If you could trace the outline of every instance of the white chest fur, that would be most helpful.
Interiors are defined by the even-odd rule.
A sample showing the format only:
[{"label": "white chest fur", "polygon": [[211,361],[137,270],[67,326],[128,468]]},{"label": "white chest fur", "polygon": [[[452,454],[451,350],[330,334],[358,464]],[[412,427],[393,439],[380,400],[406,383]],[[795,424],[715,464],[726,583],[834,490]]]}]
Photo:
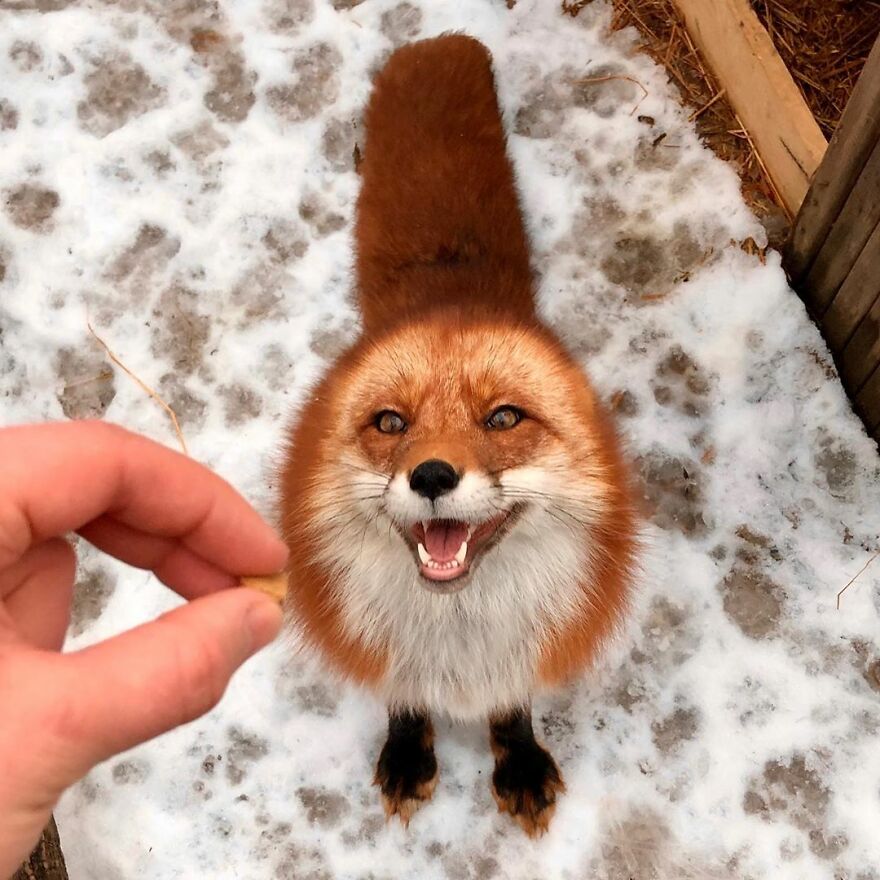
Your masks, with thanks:
[{"label": "white chest fur", "polygon": [[566,622],[586,600],[583,592],[588,556],[585,532],[569,531],[539,511],[528,511],[498,545],[488,550],[463,590],[450,595],[438,595],[423,588],[411,554],[400,536],[386,524],[373,524],[345,545],[352,551],[349,558],[332,560],[338,575],[335,587],[343,612],[343,624],[347,632],[359,640],[387,650],[390,663],[381,689],[390,704],[418,706],[463,720],[487,715],[490,711],[524,704],[535,689],[540,650],[550,630]]}]

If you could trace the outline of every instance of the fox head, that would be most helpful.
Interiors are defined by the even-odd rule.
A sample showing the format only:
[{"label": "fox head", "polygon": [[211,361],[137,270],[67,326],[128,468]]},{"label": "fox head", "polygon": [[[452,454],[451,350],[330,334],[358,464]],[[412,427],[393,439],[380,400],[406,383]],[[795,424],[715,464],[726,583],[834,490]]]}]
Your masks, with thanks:
[{"label": "fox head", "polygon": [[[285,501],[288,531],[293,530],[324,563],[343,573],[368,565],[395,567],[384,573],[435,593],[464,591],[482,571],[500,564],[511,578],[583,566],[589,552],[589,534],[615,502],[615,464],[605,456],[609,430],[584,374],[549,332],[537,326],[458,320],[440,314],[403,323],[381,337],[362,341],[334,366],[305,408],[293,438]],[[383,545],[382,562],[364,558]]]}]

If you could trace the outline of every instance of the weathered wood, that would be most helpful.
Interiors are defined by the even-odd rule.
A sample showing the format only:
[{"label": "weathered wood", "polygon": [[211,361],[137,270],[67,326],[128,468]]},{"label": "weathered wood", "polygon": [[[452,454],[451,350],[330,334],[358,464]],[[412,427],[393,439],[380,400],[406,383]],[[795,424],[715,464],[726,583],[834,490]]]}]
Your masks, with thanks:
[{"label": "weathered wood", "polygon": [[14,876],[12,880],[69,880],[61,847],[57,826],[53,817],[43,833],[37,846],[26,863],[22,866]]},{"label": "weathered wood", "polygon": [[856,180],[841,210],[800,286],[801,295],[815,316],[823,316],[858,258],[880,220],[880,139],[875,145],[861,173]]},{"label": "weathered wood", "polygon": [[869,432],[873,433],[880,425],[880,365],[876,366],[872,374],[855,397],[855,408],[862,417]]},{"label": "weathered wood", "polygon": [[797,213],[827,146],[826,140],[768,34],[746,0],[674,0],[697,47],[726,91],[727,97],[752,139],[774,186],[791,216]]},{"label": "weathered wood", "polygon": [[878,297],[870,310],[860,323],[839,359],[841,377],[845,386],[853,393],[858,391],[880,362],[880,277],[874,281]]},{"label": "weathered wood", "polygon": [[[872,307],[880,294],[880,224],[878,224],[824,315],[821,324],[823,333],[832,351],[839,352],[847,347],[859,324]],[[859,379],[848,379],[848,381],[861,383],[863,376]]]},{"label": "weathered wood", "polygon": [[785,253],[785,267],[793,284],[797,286],[806,274],[854,185],[876,143],[880,138],[880,40],[878,38],[866,62],[829,144],[825,157],[816,174],[795,221]]}]

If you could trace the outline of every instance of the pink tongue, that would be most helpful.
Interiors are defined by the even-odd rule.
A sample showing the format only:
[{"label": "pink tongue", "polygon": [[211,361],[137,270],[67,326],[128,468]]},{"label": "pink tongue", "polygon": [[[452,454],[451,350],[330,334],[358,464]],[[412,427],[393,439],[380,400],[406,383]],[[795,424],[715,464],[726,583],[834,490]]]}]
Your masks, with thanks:
[{"label": "pink tongue", "polygon": [[467,537],[468,528],[465,523],[448,520],[434,520],[428,522],[425,532],[425,547],[432,558],[439,562],[446,562],[452,560]]}]

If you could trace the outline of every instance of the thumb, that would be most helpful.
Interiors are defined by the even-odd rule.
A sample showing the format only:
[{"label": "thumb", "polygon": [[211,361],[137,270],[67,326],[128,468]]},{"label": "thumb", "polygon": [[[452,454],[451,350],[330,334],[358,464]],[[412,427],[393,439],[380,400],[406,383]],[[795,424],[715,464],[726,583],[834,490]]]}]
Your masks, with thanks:
[{"label": "thumb", "polygon": [[56,743],[62,787],[74,781],[102,760],[204,714],[219,702],[233,673],[244,661],[278,635],[282,616],[279,606],[264,596],[248,588],[234,588],[195,600],[151,622],[99,644],[63,658],[64,675],[60,677],[50,729]]}]

